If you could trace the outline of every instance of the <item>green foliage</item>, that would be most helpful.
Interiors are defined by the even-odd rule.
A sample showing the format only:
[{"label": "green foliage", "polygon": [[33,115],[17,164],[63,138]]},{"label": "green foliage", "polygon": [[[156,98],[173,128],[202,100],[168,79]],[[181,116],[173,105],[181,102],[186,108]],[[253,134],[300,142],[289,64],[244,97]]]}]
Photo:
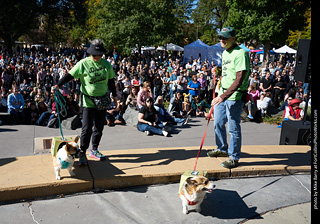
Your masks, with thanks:
[{"label": "green foliage", "polygon": [[264,51],[269,51],[271,44],[283,44],[287,38],[290,29],[299,29],[304,26],[305,22],[303,14],[306,8],[310,6],[310,2],[306,1],[302,2],[298,0],[254,0],[250,1],[244,0],[228,0],[227,4],[230,9],[227,21],[227,24],[235,28],[237,32],[237,41],[242,42],[253,40],[256,40],[261,43],[262,43],[269,48]]},{"label": "green foliage", "polygon": [[237,30],[237,42],[256,42],[265,44],[265,53],[273,46],[283,44],[287,41],[291,46],[295,47],[299,38],[311,38],[311,1],[286,0],[173,0],[51,0],[3,0],[0,9],[0,37],[10,49],[15,41],[24,35],[24,39],[31,43],[39,42],[46,43],[60,43],[72,46],[78,46],[98,37],[103,40],[107,48],[111,49],[114,46],[125,53],[130,53],[132,47],[157,46],[172,42],[184,47],[198,38],[209,45],[216,43],[216,31],[227,25],[232,26]]},{"label": "green foliage", "polygon": [[129,53],[132,47],[137,47],[155,45],[161,45],[167,42],[174,33],[175,23],[175,18],[172,9],[174,7],[174,3],[169,0],[143,0],[139,1],[129,0],[102,0],[97,13],[100,24],[96,33],[97,38],[101,38],[109,49],[114,45],[116,45],[125,52]]},{"label": "green foliage", "polygon": [[36,0],[26,0],[22,1],[14,0],[5,0],[1,1],[0,14],[0,38],[4,40],[6,47],[10,50],[13,45],[15,40],[16,40],[25,33],[29,31],[33,27],[36,22],[36,18],[40,11],[40,4],[39,6],[40,1]]},{"label": "green foliage", "polygon": [[289,31],[289,35],[287,40],[288,42],[288,46],[298,49],[297,48],[299,40],[300,39],[311,39],[311,8],[307,9],[304,15],[305,18],[307,22],[307,25],[301,30],[291,30]]}]

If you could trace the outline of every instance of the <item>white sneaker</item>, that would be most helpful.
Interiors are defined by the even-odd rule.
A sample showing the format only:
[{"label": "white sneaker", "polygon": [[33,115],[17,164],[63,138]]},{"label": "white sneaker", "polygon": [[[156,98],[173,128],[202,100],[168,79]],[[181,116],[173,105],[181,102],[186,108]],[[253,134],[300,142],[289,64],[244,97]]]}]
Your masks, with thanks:
[{"label": "white sneaker", "polygon": [[189,114],[183,123],[183,126],[187,124],[190,118],[190,116]]},{"label": "white sneaker", "polygon": [[150,136],[150,132],[148,131],[143,132],[148,136]]},{"label": "white sneaker", "polygon": [[166,138],[169,134],[167,131],[163,130],[162,129],[162,133]]}]

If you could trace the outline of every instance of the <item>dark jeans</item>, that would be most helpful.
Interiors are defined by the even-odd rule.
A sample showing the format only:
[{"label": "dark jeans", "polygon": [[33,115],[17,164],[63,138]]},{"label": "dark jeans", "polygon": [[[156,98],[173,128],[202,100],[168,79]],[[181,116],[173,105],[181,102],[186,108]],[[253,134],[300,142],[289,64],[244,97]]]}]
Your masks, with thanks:
[{"label": "dark jeans", "polygon": [[82,116],[83,118],[82,124],[82,128],[80,142],[80,148],[82,152],[86,152],[89,146],[91,137],[92,135],[92,148],[93,150],[97,150],[101,139],[104,126],[105,122],[106,110],[98,110],[95,108],[88,108],[84,107]]},{"label": "dark jeans", "polygon": [[25,115],[24,111],[15,111],[15,109],[8,109],[8,113],[11,114],[14,118],[14,122],[15,126],[17,124],[25,124]]}]

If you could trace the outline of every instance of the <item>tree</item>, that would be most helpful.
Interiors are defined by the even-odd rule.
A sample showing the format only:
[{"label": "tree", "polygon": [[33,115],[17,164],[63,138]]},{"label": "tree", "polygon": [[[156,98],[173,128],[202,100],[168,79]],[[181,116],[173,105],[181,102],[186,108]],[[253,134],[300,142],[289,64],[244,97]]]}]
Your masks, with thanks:
[{"label": "tree", "polygon": [[226,4],[226,0],[198,0],[197,3],[197,7],[193,10],[191,18],[193,19],[196,24],[203,25],[211,25],[213,29],[222,29],[225,22],[227,18],[228,12],[228,8]]},{"label": "tree", "polygon": [[40,1],[36,0],[26,0],[22,1],[16,0],[6,0],[1,2],[0,13],[0,38],[3,39],[5,45],[8,51],[12,51],[12,47],[15,41],[21,36],[26,33],[35,25],[37,17],[40,13],[41,9]]},{"label": "tree", "polygon": [[234,27],[237,32],[237,41],[242,42],[256,40],[264,44],[264,60],[268,60],[272,43],[273,44],[284,44],[288,36],[290,30],[300,29],[305,26],[305,20],[303,15],[307,7],[310,7],[310,1],[288,0],[254,0],[250,1],[244,0],[228,0],[227,4],[230,9],[228,14],[227,25]]},{"label": "tree", "polygon": [[162,45],[170,40],[174,34],[175,22],[175,18],[173,12],[174,2],[170,0],[143,0],[139,1],[131,0],[102,0],[99,5],[99,8],[97,14],[100,23],[96,33],[97,37],[98,38],[102,39],[106,46],[106,47],[110,48],[115,45],[116,45],[126,53],[130,53],[132,47],[138,46],[139,50],[143,46],[158,45]]},{"label": "tree", "polygon": [[288,46],[292,47],[297,49],[298,45],[299,39],[311,39],[311,8],[307,9],[304,15],[306,19],[307,23],[307,25],[300,31],[301,30],[296,30],[292,31],[292,30],[289,31],[289,35],[287,40],[288,42]]},{"label": "tree", "polygon": [[194,9],[192,13],[191,18],[197,27],[197,35],[205,44],[212,45],[218,42],[216,35],[216,29],[222,29],[225,22],[227,18],[228,12],[228,8],[226,5],[226,0],[198,0]]}]

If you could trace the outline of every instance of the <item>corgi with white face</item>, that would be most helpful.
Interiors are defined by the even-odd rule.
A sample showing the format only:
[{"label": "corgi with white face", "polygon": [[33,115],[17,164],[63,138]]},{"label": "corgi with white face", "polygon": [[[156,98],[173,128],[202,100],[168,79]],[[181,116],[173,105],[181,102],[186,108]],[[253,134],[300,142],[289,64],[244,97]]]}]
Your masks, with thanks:
[{"label": "corgi with white face", "polygon": [[196,177],[191,177],[187,178],[182,187],[179,193],[179,196],[182,201],[183,211],[184,214],[188,214],[189,210],[189,208],[195,208],[196,211],[199,212],[201,211],[200,205],[206,197],[206,193],[212,193],[215,186],[209,182],[208,178],[201,176],[194,176]]},{"label": "corgi with white face", "polygon": [[60,172],[61,169],[67,169],[70,175],[71,176],[75,176],[75,174],[72,170],[76,155],[79,151],[79,147],[77,143],[80,137],[76,136],[76,138],[71,142],[67,142],[64,146],[59,149],[56,155],[57,156],[53,156],[53,164],[56,176],[56,179],[59,180],[61,179]]}]

